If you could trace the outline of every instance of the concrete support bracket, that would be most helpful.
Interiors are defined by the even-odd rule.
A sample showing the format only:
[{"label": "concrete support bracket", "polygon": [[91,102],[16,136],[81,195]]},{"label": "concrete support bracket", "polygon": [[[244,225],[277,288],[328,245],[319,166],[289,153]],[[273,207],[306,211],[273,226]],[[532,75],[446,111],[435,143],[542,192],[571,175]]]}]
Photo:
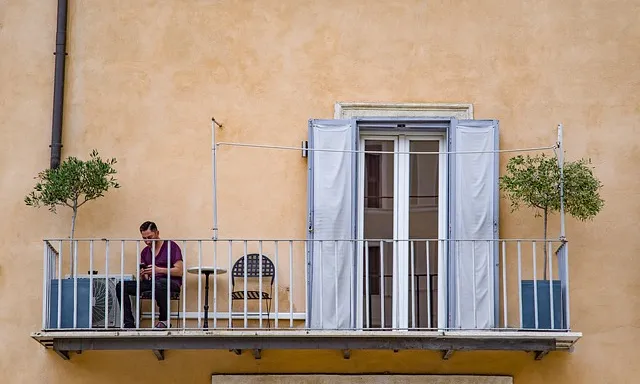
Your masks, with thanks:
[{"label": "concrete support bracket", "polygon": [[543,350],[545,351],[536,351],[534,352],[535,356],[535,360],[540,360],[550,352],[547,350]]},{"label": "concrete support bracket", "polygon": [[59,356],[64,360],[70,360],[70,351],[65,351],[54,348],[53,350],[55,351],[58,356]]},{"label": "concrete support bracket", "polygon": [[452,350],[446,350],[442,351],[442,359],[445,360],[449,360],[453,354],[454,351]]},{"label": "concrete support bracket", "polygon": [[164,351],[165,350],[159,349],[156,349],[152,350],[154,354],[159,361],[165,360]]}]

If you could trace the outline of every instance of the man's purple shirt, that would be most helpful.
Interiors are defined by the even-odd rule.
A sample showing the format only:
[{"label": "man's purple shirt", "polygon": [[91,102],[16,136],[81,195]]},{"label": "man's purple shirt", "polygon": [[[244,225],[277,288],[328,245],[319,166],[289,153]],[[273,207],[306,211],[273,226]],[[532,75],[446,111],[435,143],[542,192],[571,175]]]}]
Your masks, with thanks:
[{"label": "man's purple shirt", "polygon": [[[165,268],[173,267],[175,263],[183,259],[182,256],[181,250],[178,244],[172,241],[163,241],[160,251],[155,259],[155,266]],[[152,246],[146,246],[141,253],[141,263],[151,267],[152,264]],[[171,281],[181,286],[183,277],[171,275]],[[157,273],[155,278],[162,277],[166,278],[166,274],[162,273]],[[167,266],[167,260],[170,255],[170,267]],[[167,245],[170,244],[170,247]]]}]

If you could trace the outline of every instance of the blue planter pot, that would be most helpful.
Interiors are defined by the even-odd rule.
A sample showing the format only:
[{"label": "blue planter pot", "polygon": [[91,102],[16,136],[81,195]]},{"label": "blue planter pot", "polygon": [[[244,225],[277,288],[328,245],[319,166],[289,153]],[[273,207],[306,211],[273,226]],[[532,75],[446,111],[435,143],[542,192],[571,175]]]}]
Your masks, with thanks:
[{"label": "blue planter pot", "polygon": [[[534,290],[534,280],[524,280],[521,282],[522,294],[522,304],[523,328],[528,329],[538,329],[542,330],[551,329],[566,329],[564,310],[565,307],[562,292],[560,280],[536,280],[535,285],[537,288],[537,300],[538,322],[536,327],[536,314]],[[553,297],[553,326],[551,323],[551,305],[550,292],[551,288]]]}]

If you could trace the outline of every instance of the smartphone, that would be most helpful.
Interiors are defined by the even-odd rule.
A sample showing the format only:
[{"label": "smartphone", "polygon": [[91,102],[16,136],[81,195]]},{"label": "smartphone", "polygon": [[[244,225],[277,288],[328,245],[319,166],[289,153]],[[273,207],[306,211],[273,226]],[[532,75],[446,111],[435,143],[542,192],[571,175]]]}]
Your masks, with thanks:
[{"label": "smartphone", "polygon": [[[147,265],[142,263],[139,264],[140,272],[142,272],[146,267],[147,269]],[[143,275],[142,280],[148,280],[148,276],[144,276]]]}]

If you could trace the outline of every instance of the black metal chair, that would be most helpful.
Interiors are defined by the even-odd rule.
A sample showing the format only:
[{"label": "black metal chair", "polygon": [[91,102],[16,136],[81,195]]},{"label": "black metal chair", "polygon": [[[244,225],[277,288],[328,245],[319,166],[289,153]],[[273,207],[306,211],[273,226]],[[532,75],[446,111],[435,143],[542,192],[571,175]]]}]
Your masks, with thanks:
[{"label": "black metal chair", "polygon": [[[247,300],[265,300],[267,307],[267,321],[269,329],[270,327],[270,315],[271,303],[273,295],[273,287],[276,271],[273,263],[266,255],[253,254],[246,254],[246,279],[259,279],[262,275],[263,283],[263,287],[262,291],[256,290],[246,290],[246,296]],[[245,300],[245,293],[244,288],[240,290],[235,290],[236,278],[245,279],[245,255],[238,260],[234,264],[231,272],[232,286],[232,291],[231,295],[232,301],[241,300]],[[269,291],[264,290],[264,283],[268,282]]]},{"label": "black metal chair", "polygon": [[[178,325],[180,320],[180,312],[181,294],[181,290],[176,291],[170,291],[170,301],[168,304],[168,317],[167,321],[170,326],[171,320],[171,302],[176,301],[178,302],[178,310],[177,319]],[[146,291],[140,291],[140,301],[145,300],[152,300],[152,293],[151,289]],[[155,305],[155,303],[152,304]]]}]

